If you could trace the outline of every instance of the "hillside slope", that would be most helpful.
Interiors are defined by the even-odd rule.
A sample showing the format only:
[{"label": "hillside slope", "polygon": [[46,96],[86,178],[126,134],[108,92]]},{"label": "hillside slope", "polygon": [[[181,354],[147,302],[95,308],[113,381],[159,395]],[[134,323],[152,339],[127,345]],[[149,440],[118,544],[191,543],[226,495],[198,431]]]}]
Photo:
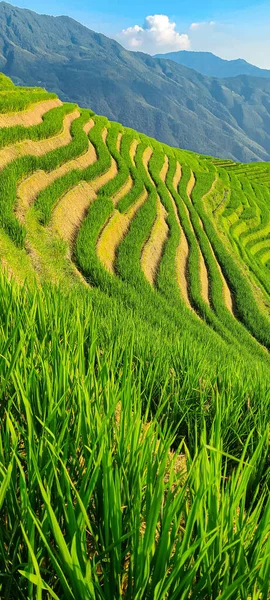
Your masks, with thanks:
[{"label": "hillside slope", "polygon": [[230,60],[225,60],[217,56],[210,52],[190,51],[183,50],[181,51],[155,55],[155,58],[160,58],[172,60],[178,64],[194,69],[203,75],[221,78],[229,78],[241,75],[246,75],[254,77],[266,78],[270,78],[270,70],[259,68],[242,59]]},{"label": "hillside slope", "polygon": [[118,121],[170,145],[246,162],[260,160],[266,161],[270,159],[270,80],[242,76],[236,79],[220,80],[206,77],[171,61],[153,58],[145,54],[127,51],[116,42],[81,25],[68,17],[50,17],[13,7],[5,2],[0,2],[0,69],[8,75],[17,83],[24,85],[41,85],[58,94],[62,100],[76,102],[82,106],[91,106],[96,113],[106,115],[109,119]]},{"label": "hillside slope", "polygon": [[[14,267],[14,274],[21,279],[25,263],[26,274],[46,280],[67,279],[66,269],[54,267],[53,239],[63,238],[70,249],[66,257],[64,245],[62,265],[66,264],[72,281],[79,271],[86,281],[103,289],[112,296],[123,294],[130,305],[141,311],[145,301],[145,318],[152,301],[164,319],[172,320],[181,330],[184,316],[195,335],[209,336],[214,329],[216,338],[231,344],[246,344],[247,350],[265,358],[264,348],[270,346],[268,309],[270,289],[268,265],[269,252],[268,235],[269,167],[265,164],[246,167],[171,148],[143,135],[72,104],[65,104],[40,89],[6,88],[6,79],[2,75],[2,107],[0,140],[1,192],[0,203],[2,228],[18,255],[19,270]],[[39,248],[42,240],[52,246],[47,258]],[[3,112],[17,108],[19,112],[8,114]]]},{"label": "hillside slope", "polygon": [[4,76],[0,76],[0,463],[0,596],[12,598],[53,598],[57,600],[108,600],[152,598],[186,600],[226,598],[248,600],[259,597],[267,600],[269,589],[269,504],[270,240],[270,169],[268,164],[241,165],[173,148],[73,104],[66,104],[39,88],[17,88]]}]

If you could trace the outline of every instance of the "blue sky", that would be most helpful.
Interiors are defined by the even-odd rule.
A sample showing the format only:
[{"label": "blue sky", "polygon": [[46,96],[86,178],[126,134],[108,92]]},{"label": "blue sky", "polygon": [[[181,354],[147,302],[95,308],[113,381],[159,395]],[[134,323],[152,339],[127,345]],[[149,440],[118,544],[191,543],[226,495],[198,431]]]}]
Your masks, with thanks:
[{"label": "blue sky", "polygon": [[270,68],[270,2],[263,0],[257,2],[253,0],[203,0],[138,0],[134,2],[127,0],[75,0],[40,0],[18,0],[11,3],[18,6],[31,9],[37,12],[55,15],[67,14],[90,28],[114,38],[127,48],[153,53],[185,49],[211,51],[225,59],[244,58],[250,62],[264,68]]}]

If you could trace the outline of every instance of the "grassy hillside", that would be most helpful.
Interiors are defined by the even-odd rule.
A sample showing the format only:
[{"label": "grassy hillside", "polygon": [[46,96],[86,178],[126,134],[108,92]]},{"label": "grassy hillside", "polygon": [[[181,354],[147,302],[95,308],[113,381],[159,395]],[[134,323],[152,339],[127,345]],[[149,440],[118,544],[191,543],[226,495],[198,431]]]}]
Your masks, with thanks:
[{"label": "grassy hillside", "polygon": [[5,2],[0,2],[0,70],[12,78],[15,83],[22,85],[41,85],[52,92],[56,92],[63,101],[77,102],[81,106],[90,107],[98,114],[106,115],[110,120],[119,121],[126,126],[131,127],[170,145],[220,157],[224,157],[245,162],[270,160],[270,78],[262,78],[245,75],[228,79],[218,79],[203,76],[193,70],[169,60],[155,58],[140,52],[129,52],[114,40],[95,32],[66,16],[54,17],[15,7]]},{"label": "grassy hillside", "polygon": [[0,80],[0,259],[3,267],[0,279],[0,509],[0,596],[6,599],[20,598],[89,600],[134,599],[268,599],[270,568],[269,434],[270,258],[270,167],[266,164],[243,165],[174,149],[74,104],[65,104],[43,90],[15,88],[3,75]]}]

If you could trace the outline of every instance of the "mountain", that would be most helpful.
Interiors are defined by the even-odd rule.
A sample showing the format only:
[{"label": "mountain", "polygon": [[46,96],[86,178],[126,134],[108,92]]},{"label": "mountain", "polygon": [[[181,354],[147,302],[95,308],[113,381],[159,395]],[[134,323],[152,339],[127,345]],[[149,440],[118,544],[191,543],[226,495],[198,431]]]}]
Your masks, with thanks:
[{"label": "mountain", "polygon": [[7,600],[65,600],[218,599],[245,600],[267,600],[269,589],[269,531],[270,313],[270,164],[238,164],[170,147],[74,104],[63,104],[55,95],[38,88],[19,89],[0,73],[0,557],[0,598]]},{"label": "mountain", "polygon": [[168,144],[215,156],[221,156],[242,161],[270,160],[270,79],[257,78],[245,76],[222,80],[206,77],[192,70],[168,60],[154,58],[146,54],[127,51],[115,41],[92,31],[68,17],[52,17],[17,8],[5,3],[0,3],[0,69],[17,83],[24,85],[40,85],[57,94],[63,101],[74,101],[85,107],[89,106],[96,112],[135,128]]},{"label": "mountain", "polygon": [[154,58],[160,58],[172,60],[176,63],[195,70],[203,75],[220,78],[229,78],[241,75],[246,75],[254,77],[270,78],[270,70],[262,69],[255,66],[242,59],[232,60],[225,60],[209,52],[184,51],[173,52],[162,54],[156,54]]}]

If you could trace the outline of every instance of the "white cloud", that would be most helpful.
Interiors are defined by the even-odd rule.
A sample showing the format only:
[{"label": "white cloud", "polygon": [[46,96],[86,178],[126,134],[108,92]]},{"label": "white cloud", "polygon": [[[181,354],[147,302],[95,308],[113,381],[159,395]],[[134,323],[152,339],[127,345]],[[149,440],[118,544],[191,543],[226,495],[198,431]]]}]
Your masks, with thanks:
[{"label": "white cloud", "polygon": [[190,29],[192,30],[196,30],[205,27],[211,27],[215,25],[215,22],[213,21],[208,22],[204,21],[200,22],[195,22],[190,25]]},{"label": "white cloud", "polygon": [[165,52],[182,50],[190,48],[190,41],[187,34],[180,34],[176,29],[176,23],[170,21],[169,17],[165,15],[159,15],[151,15],[146,17],[143,27],[137,25],[123,29],[118,38],[125,46],[131,49],[138,49],[153,54],[159,52]]}]

